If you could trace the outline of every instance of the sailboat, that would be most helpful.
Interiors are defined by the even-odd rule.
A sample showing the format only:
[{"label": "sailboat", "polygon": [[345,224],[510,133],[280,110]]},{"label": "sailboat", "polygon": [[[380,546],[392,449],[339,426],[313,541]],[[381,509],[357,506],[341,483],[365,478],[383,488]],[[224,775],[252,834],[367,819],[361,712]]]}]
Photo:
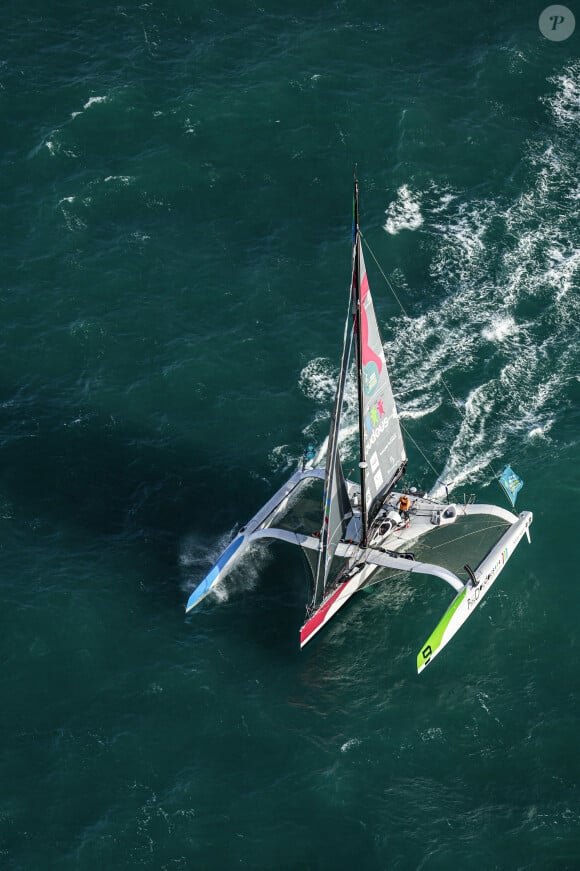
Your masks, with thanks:
[{"label": "sailboat", "polygon": [[[189,597],[185,612],[190,612],[211,592],[252,543],[268,538],[300,546],[311,555],[312,592],[300,632],[300,647],[304,647],[357,592],[385,577],[392,578],[405,573],[434,576],[448,583],[456,595],[416,657],[419,674],[437,656],[482,601],[525,534],[530,542],[531,511],[522,511],[519,515],[493,504],[476,504],[472,498],[454,504],[413,488],[398,487],[407,469],[407,454],[366,271],[359,220],[359,188],[355,174],[351,280],[340,367],[328,437],[325,468],[318,468],[311,452],[301,466],[236,535]],[[459,572],[438,561],[419,559],[416,552],[425,537],[430,541],[451,527],[463,526],[463,534],[443,541],[464,541],[484,530],[486,534],[486,550],[473,568],[466,561]],[[358,481],[345,478],[339,446],[346,383],[353,358],[358,410]],[[300,524],[286,529],[282,520],[306,486],[317,480],[323,482],[322,517],[319,530],[308,531]],[[522,482],[507,466],[502,483],[513,506]],[[488,522],[473,529],[468,525],[483,518]],[[439,545],[427,548],[428,555],[438,550]],[[494,538],[488,547],[489,532]]]}]

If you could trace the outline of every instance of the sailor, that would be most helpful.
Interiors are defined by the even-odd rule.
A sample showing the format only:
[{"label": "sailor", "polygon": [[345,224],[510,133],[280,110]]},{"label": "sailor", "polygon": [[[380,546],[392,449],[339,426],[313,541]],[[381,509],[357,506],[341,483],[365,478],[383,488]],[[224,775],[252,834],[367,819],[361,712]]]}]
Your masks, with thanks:
[{"label": "sailor", "polygon": [[408,524],[409,520],[409,512],[411,505],[411,501],[409,497],[405,494],[400,497],[398,508],[405,522]]}]

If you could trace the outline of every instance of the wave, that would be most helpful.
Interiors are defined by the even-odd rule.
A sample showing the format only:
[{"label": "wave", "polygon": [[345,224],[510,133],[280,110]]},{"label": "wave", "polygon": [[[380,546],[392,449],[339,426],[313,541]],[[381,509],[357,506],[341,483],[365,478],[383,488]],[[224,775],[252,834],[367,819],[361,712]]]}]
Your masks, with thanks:
[{"label": "wave", "polygon": [[51,156],[55,157],[62,154],[67,157],[77,158],[78,154],[70,144],[62,141],[65,130],[77,118],[93,106],[109,102],[111,101],[111,97],[107,95],[100,96],[92,96],[83,104],[82,109],[71,112],[69,118],[58,124],[46,135],[42,139],[37,145],[32,148],[28,154],[28,160],[39,154],[44,147],[48,150]]},{"label": "wave", "polygon": [[109,101],[109,96],[94,96],[89,98],[87,102],[83,105],[83,109],[86,110],[95,104],[99,104],[104,103]]}]

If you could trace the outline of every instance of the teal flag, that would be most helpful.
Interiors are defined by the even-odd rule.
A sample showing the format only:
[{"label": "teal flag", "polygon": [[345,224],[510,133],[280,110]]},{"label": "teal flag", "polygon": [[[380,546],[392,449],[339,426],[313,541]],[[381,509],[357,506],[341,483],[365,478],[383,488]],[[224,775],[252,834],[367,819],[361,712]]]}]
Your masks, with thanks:
[{"label": "teal flag", "polygon": [[499,479],[499,482],[505,491],[513,506],[515,506],[517,495],[522,488],[524,483],[523,480],[516,475],[509,465],[506,465]]}]

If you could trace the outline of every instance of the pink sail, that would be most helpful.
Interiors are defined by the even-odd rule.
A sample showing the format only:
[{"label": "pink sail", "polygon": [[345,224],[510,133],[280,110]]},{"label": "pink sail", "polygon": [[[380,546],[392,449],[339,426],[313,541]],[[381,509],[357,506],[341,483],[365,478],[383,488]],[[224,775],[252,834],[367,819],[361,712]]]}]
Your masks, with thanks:
[{"label": "pink sail", "polygon": [[364,480],[364,498],[367,511],[370,519],[386,495],[396,482],[407,459],[399,420],[384,354],[383,346],[372,299],[360,239],[358,234],[361,326],[361,388],[360,392],[363,424],[361,460],[367,464]]}]

